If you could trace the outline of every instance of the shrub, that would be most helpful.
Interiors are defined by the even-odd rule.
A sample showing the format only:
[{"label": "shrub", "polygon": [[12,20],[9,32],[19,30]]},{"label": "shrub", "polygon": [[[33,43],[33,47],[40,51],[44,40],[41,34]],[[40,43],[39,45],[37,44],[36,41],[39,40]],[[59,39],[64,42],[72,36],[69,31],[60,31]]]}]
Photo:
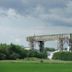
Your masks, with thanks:
[{"label": "shrub", "polygon": [[6,59],[6,55],[2,53],[0,53],[0,60],[5,60]]},{"label": "shrub", "polygon": [[56,52],[58,53],[54,53],[53,58],[53,59],[62,60],[68,61],[72,61],[72,52]]},{"label": "shrub", "polygon": [[10,55],[10,59],[13,60],[19,59],[20,55],[19,57],[19,54],[15,53],[13,53]]},{"label": "shrub", "polygon": [[47,57],[47,52],[43,51],[45,52],[40,52],[36,50],[31,50],[27,52],[27,54],[28,56],[26,57],[31,57],[42,58],[46,59]]}]

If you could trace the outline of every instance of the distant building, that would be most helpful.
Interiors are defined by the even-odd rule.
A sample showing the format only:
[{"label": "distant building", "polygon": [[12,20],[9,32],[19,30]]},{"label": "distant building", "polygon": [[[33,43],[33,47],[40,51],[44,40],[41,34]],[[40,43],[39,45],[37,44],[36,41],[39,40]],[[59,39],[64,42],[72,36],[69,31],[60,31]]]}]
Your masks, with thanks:
[{"label": "distant building", "polygon": [[31,48],[27,47],[23,49],[27,50],[31,50]]}]

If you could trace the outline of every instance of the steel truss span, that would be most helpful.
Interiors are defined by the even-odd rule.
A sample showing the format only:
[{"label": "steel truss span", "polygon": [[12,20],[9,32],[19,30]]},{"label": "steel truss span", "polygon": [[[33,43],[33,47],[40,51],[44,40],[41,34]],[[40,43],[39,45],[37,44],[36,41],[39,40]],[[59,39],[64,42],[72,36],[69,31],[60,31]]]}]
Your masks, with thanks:
[{"label": "steel truss span", "polygon": [[27,37],[27,40],[30,44],[29,43],[30,47],[30,48],[34,49],[35,45],[35,43],[37,43],[38,41],[40,50],[41,51],[43,52],[44,48],[44,42],[49,41],[51,41],[58,40],[58,44],[57,45],[59,50],[62,51],[63,50],[63,46],[65,42],[68,44],[70,52],[71,50],[72,52],[72,33],[68,33],[70,34],[58,34],[46,35],[42,35],[34,36],[36,35]]}]

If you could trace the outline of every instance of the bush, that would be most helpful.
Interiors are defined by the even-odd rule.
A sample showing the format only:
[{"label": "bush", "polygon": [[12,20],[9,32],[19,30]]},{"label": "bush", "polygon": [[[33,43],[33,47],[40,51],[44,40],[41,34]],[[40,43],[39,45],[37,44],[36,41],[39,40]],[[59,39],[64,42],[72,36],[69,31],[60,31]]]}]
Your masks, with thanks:
[{"label": "bush", "polygon": [[42,58],[40,59],[44,58],[42,59],[47,59],[47,52],[38,52],[36,55],[37,58]]},{"label": "bush", "polygon": [[46,59],[47,57],[47,52],[43,51],[45,52],[40,52],[36,50],[31,50],[27,52],[27,57],[33,57]]},{"label": "bush", "polygon": [[16,53],[12,53],[10,56],[10,59],[13,60],[19,59],[20,55]]},{"label": "bush", "polygon": [[53,59],[62,60],[68,61],[72,61],[72,52],[56,52],[58,53],[54,53],[53,58]]},{"label": "bush", "polygon": [[48,47],[44,48],[47,50],[45,51],[51,51],[51,52],[55,51],[55,48],[47,48]]},{"label": "bush", "polygon": [[0,53],[0,60],[5,60],[6,59],[6,55],[2,53]]}]

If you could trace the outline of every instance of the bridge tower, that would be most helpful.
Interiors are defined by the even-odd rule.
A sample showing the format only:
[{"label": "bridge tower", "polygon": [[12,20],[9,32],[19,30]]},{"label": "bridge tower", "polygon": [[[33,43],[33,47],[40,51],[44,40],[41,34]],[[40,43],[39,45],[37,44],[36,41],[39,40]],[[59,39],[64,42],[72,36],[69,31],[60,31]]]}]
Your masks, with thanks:
[{"label": "bridge tower", "polygon": [[72,50],[72,34],[70,34],[69,44],[70,50],[71,52]]},{"label": "bridge tower", "polygon": [[44,50],[44,41],[39,41],[39,48],[40,52],[43,52]]},{"label": "bridge tower", "polygon": [[59,40],[58,45],[58,50],[63,51],[63,38],[59,38],[58,42]]}]

